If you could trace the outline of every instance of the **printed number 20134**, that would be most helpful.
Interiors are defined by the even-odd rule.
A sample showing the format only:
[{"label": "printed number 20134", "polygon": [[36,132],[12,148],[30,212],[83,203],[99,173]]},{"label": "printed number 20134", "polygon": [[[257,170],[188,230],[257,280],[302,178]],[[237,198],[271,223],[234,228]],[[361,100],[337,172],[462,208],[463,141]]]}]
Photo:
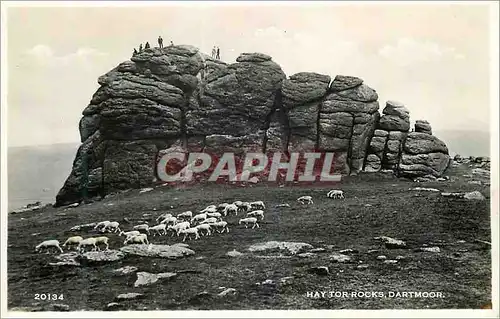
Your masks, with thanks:
[{"label": "printed number 20134", "polygon": [[34,299],[37,300],[43,300],[41,301],[48,300],[64,300],[64,298],[63,294],[35,294]]}]

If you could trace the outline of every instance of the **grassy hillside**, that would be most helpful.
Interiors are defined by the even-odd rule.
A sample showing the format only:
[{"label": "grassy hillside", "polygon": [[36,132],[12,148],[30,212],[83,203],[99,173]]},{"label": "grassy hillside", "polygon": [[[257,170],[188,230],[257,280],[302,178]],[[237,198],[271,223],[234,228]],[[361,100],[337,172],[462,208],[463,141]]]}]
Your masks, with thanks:
[{"label": "grassy hillside", "polygon": [[[381,174],[364,174],[347,178],[333,188],[344,189],[346,200],[326,199],[327,188],[275,187],[260,185],[245,188],[220,185],[199,185],[190,189],[159,187],[150,192],[140,194],[137,189],[74,208],[48,208],[38,211],[10,215],[8,229],[8,306],[32,309],[47,309],[51,302],[33,301],[34,293],[51,293],[64,294],[64,301],[56,301],[68,305],[70,310],[103,310],[120,293],[135,292],[145,294],[144,299],[121,302],[123,309],[137,310],[200,309],[369,309],[476,308],[487,307],[491,297],[491,262],[490,247],[473,240],[490,241],[489,187],[467,183],[470,178],[462,176],[470,169],[464,166],[450,170],[452,181],[420,183]],[[247,229],[238,225],[236,216],[229,216],[230,232],[187,242],[196,255],[176,260],[142,257],[127,257],[121,261],[98,266],[52,268],[47,264],[55,259],[53,255],[35,254],[32,248],[44,239],[55,238],[62,242],[70,235],[92,236],[92,232],[69,232],[71,226],[104,220],[118,220],[126,231],[144,220],[153,225],[155,217],[164,212],[179,213],[186,210],[197,211],[212,203],[231,202],[235,200],[263,200],[267,206],[265,218],[258,229]],[[440,291],[445,298],[342,298],[322,299],[306,298],[307,291]],[[326,250],[303,258],[277,253],[252,253],[247,250],[250,245],[273,240],[304,242]],[[111,271],[126,265],[137,266],[139,270],[153,273],[175,272],[179,275],[172,279],[141,287],[134,288],[135,274],[117,276]],[[408,191],[410,187],[436,187],[443,191],[467,191],[478,190],[487,197],[487,201],[469,201],[444,198],[439,193]],[[408,249],[388,249],[372,238],[384,235],[407,241]],[[353,249],[351,263],[333,263],[329,256],[347,248]],[[149,237],[153,244],[171,244],[181,241],[181,237]],[[328,266],[331,274],[322,276],[308,272],[312,266]],[[232,287],[238,292],[235,296],[216,297],[220,287]],[[109,233],[111,249],[120,249],[123,239]],[[301,195],[312,195],[314,205],[301,205],[295,201]],[[439,253],[416,251],[424,245],[441,247]],[[377,260],[378,255],[385,255],[388,259],[403,258],[393,265]],[[234,249],[245,254],[239,257],[229,257],[225,254]],[[269,279],[274,283],[267,285],[259,284]],[[286,202],[291,207],[275,207]],[[358,265],[367,265],[364,270]]]}]

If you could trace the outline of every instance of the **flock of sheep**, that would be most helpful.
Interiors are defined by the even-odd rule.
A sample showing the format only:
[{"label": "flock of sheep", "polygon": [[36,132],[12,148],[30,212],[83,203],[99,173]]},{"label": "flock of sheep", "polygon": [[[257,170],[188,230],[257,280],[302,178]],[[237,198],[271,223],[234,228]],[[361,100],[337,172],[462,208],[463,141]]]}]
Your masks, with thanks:
[{"label": "flock of sheep", "polygon": [[[246,213],[246,217],[239,220],[238,224],[243,225],[247,228],[260,228],[258,221],[264,219],[264,214],[265,204],[261,201],[248,202],[236,201],[232,204],[224,203],[217,205],[209,205],[194,216],[192,211],[186,211],[174,216],[169,213],[162,214],[156,218],[157,225],[153,226],[146,224],[135,225],[132,230],[125,232],[121,230],[119,222],[103,221],[96,224],[94,229],[103,233],[114,233],[120,236],[125,236],[124,245],[133,244],[149,244],[148,235],[158,236],[166,236],[169,232],[173,238],[174,234],[178,236],[184,235],[183,242],[187,239],[200,239],[200,236],[209,236],[215,232],[220,233],[229,232],[228,223],[221,218],[231,214]],[[106,251],[109,247],[109,237],[103,236],[85,238],[78,236],[72,236],[67,239],[62,246],[67,248],[75,247],[76,251],[83,253],[88,246],[94,251],[100,250],[100,246],[105,246]],[[58,240],[46,240],[35,247],[35,252],[41,252],[44,248],[48,252],[52,247],[62,253],[64,252]],[[344,194],[342,190],[332,190],[327,193],[327,198],[340,199],[345,199]],[[301,196],[296,200],[302,204],[313,204],[312,196]]]},{"label": "flock of sheep", "polygon": [[[157,236],[155,235],[164,236],[170,233],[172,237],[175,235],[179,236],[184,235],[183,240],[190,239],[200,239],[200,236],[209,236],[215,232],[220,233],[229,232],[228,222],[221,219],[233,213],[236,217],[240,213],[246,213],[246,217],[239,219],[238,225],[244,225],[246,229],[251,226],[252,229],[260,227],[258,221],[264,219],[264,213],[265,205],[262,201],[248,202],[236,201],[233,203],[224,203],[217,205],[209,205],[194,216],[192,211],[186,211],[174,216],[169,213],[162,214],[156,218],[157,225],[153,226],[146,224],[135,225],[131,231],[121,231],[119,222],[113,221],[101,221],[95,225],[94,230],[104,233],[113,233],[121,236],[125,236],[124,245],[133,244],[149,244],[148,235]],[[106,251],[109,247],[109,237],[103,236],[85,238],[78,236],[72,236],[67,239],[62,246],[71,249],[73,246],[77,252],[83,253],[87,248],[91,248],[91,251],[96,251],[103,247]],[[35,247],[35,252],[49,251],[51,249],[56,249],[63,254],[64,251],[58,240],[46,240]]]}]

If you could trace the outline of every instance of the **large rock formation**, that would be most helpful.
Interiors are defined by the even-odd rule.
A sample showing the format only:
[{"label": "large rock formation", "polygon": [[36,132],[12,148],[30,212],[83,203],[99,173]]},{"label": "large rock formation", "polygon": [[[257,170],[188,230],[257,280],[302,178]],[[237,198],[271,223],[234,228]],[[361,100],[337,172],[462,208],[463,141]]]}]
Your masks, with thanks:
[{"label": "large rock formation", "polygon": [[101,195],[123,189],[145,187],[158,179],[156,165],[163,154],[170,152],[204,152],[216,153],[230,151],[241,154],[250,151],[299,151],[314,150],[335,152],[334,170],[343,174],[356,173],[363,170],[368,172],[388,168],[407,176],[432,174],[438,176],[446,169],[449,157],[446,146],[433,135],[429,122],[418,120],[415,125],[415,133],[408,133],[410,127],[409,112],[400,102],[388,101],[380,117],[377,93],[359,78],[339,75],[331,82],[330,76],[311,72],[301,72],[287,78],[281,68],[270,56],[260,53],[242,53],[232,65],[214,59],[191,46],[182,45],[147,49],[135,55],[98,79],[100,86],[83,112],[79,127],[82,144],[77,152],[71,173],[56,198],[56,206],[78,201],[87,196]]}]

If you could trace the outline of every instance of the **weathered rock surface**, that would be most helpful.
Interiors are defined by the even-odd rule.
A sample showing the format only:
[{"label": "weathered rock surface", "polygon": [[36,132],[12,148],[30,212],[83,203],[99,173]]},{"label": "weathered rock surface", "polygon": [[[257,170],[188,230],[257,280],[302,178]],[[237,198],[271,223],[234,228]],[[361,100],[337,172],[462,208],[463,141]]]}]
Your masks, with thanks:
[{"label": "weathered rock surface", "polygon": [[123,293],[125,294],[121,294],[114,298],[118,301],[128,300],[139,299],[144,298],[144,295],[140,293]]},{"label": "weathered rock surface", "polygon": [[84,253],[76,258],[80,263],[85,264],[94,264],[112,262],[121,260],[126,256],[122,252],[115,250],[107,250],[103,251],[93,251]]},{"label": "weathered rock surface", "polygon": [[252,245],[247,249],[251,252],[259,252],[279,250],[283,250],[293,255],[313,248],[313,246],[309,244],[305,243],[297,242],[286,242],[271,241]]},{"label": "weathered rock surface", "polygon": [[428,121],[424,120],[416,120],[415,125],[415,132],[418,132],[427,134],[432,135],[432,130],[431,126]]},{"label": "weathered rock surface", "polygon": [[138,272],[137,275],[137,279],[134,284],[135,287],[150,285],[155,283],[159,280],[164,279],[169,279],[177,276],[177,274],[175,273],[170,273],[172,272],[154,274],[146,272]]},{"label": "weathered rock surface", "polygon": [[126,255],[133,255],[147,257],[165,258],[172,259],[182,258],[188,256],[196,254],[194,251],[186,247],[187,245],[183,244],[165,245],[156,245],[152,244],[148,245],[144,244],[135,244],[133,245],[128,245],[121,248],[120,247],[120,251]]},{"label": "weathered rock surface", "polygon": [[418,176],[428,174],[439,176],[446,168],[447,148],[441,141],[433,137],[430,124],[424,120],[418,120],[415,125],[415,132],[409,133],[409,112],[403,104],[388,100],[380,117],[377,92],[357,77],[337,75],[332,82],[330,76],[312,72],[300,72],[287,78],[279,65],[268,55],[261,53],[242,53],[232,65],[213,58],[190,45],[177,45],[163,48],[149,48],[121,63],[98,79],[99,87],[82,113],[79,128],[82,145],[78,149],[70,174],[56,197],[55,207],[79,202],[86,197],[103,196],[108,193],[127,189],[148,187],[158,179],[155,165],[163,153],[180,149],[184,152],[234,152],[241,155],[249,151],[297,151],[314,150],[335,152],[334,171],[343,174],[356,173],[362,170],[372,172],[386,169]]},{"label": "weathered rock surface", "polygon": [[373,238],[381,241],[385,244],[386,248],[390,249],[403,248],[407,248],[407,247],[406,243],[402,240],[395,239],[387,236],[380,236],[380,237]]},{"label": "weathered rock surface", "polygon": [[450,163],[450,157],[448,154],[448,150],[445,144],[435,136],[425,133],[411,132],[408,135],[404,144],[399,170],[400,174],[410,176],[415,176],[432,175],[437,177],[441,176],[448,167]]}]

